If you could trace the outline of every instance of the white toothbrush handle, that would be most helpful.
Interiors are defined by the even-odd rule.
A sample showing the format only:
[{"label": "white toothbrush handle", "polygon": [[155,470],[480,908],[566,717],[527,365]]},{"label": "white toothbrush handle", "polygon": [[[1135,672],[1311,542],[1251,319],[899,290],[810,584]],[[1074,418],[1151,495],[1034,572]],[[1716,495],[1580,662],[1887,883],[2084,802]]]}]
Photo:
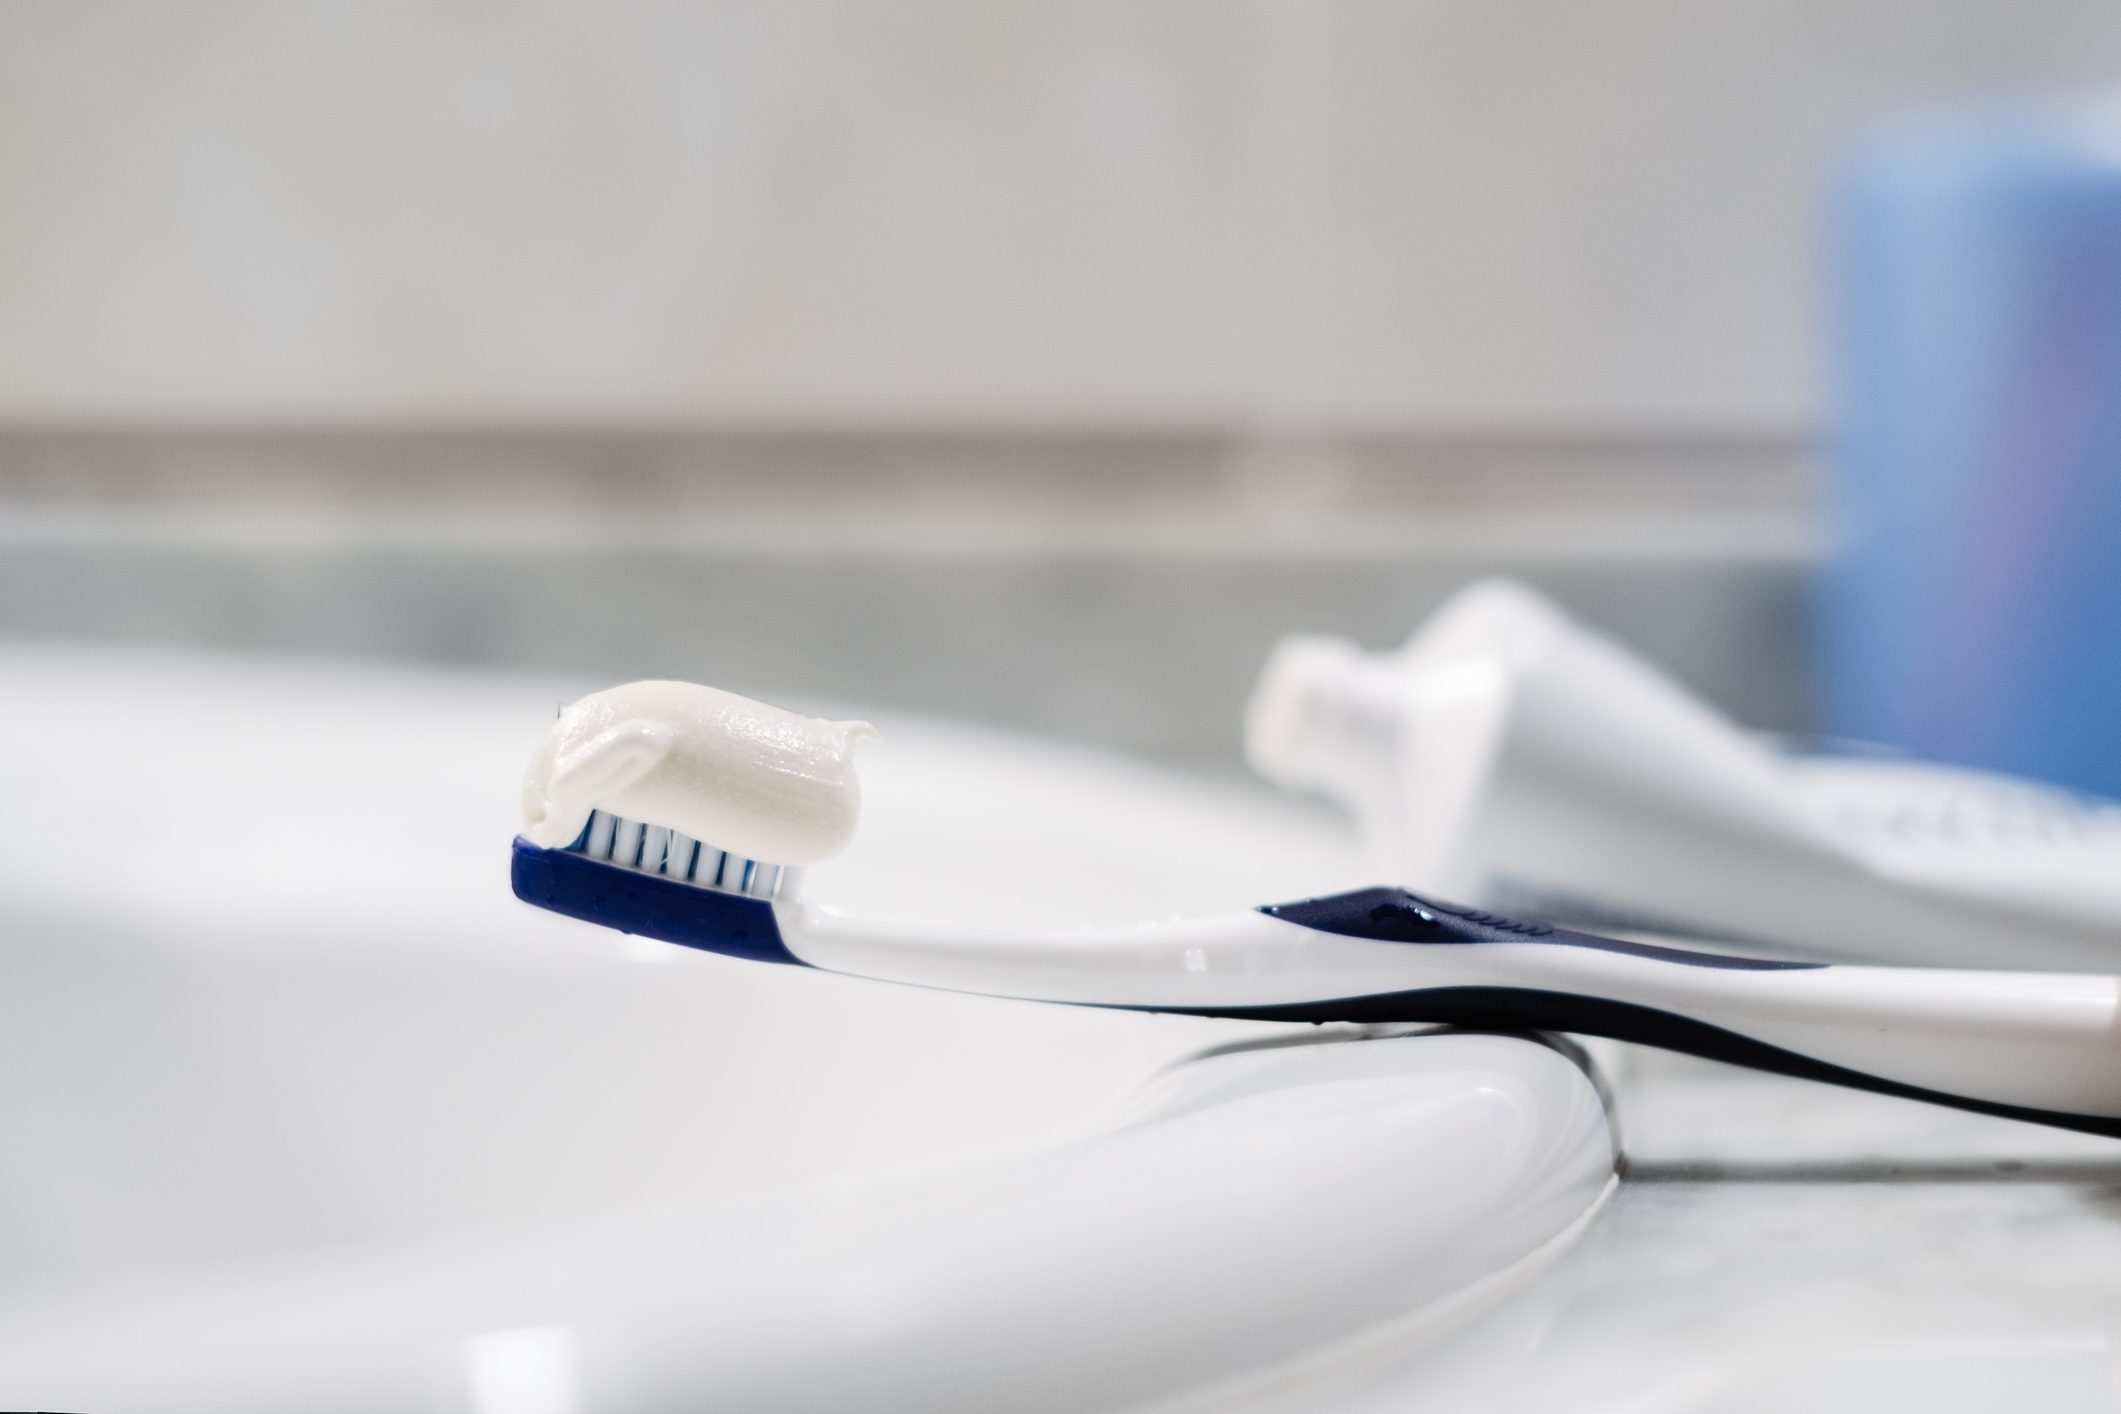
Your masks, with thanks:
[{"label": "white toothbrush handle", "polygon": [[1728,976],[1719,997],[1703,996],[1692,1010],[1700,1020],[1800,1056],[1885,1082],[1971,1102],[2114,1120],[2121,1117],[2121,982],[2112,977],[1864,967],[1827,967],[1814,970]]},{"label": "white toothbrush handle", "polygon": [[[2121,1038],[2115,1027],[2121,992],[2115,978],[1853,967],[1748,971],[1632,955],[1580,951],[1563,942],[1467,945],[1473,957],[1452,960],[1462,979],[1332,1006],[1337,1019],[1419,1021],[1599,1034],[1787,1074],[1980,1109],[2052,1112],[2027,1117],[2077,1116],[2104,1122],[2080,1126],[2121,1133]],[[1492,974],[1487,982],[1472,981],[1474,970]]]},{"label": "white toothbrush handle", "polygon": [[799,905],[782,910],[781,928],[792,959],[829,970],[927,986],[1028,999],[1263,1020],[1409,1022],[1595,1034],[1841,1085],[2121,1137],[2121,980],[2114,977],[1846,966],[1769,961],[1633,943],[1511,920],[1395,889],[1371,889],[1241,914],[1067,934],[948,933],[930,928],[864,922]]},{"label": "white toothbrush handle", "polygon": [[1783,1073],[2105,1133],[2121,1134],[2121,978],[1777,962],[1630,943],[1511,920],[1393,890],[1268,910],[1273,916],[1347,936],[1448,953],[1452,979],[1347,1004],[1350,1014],[1488,1025],[1517,1024],[1611,1036]]}]

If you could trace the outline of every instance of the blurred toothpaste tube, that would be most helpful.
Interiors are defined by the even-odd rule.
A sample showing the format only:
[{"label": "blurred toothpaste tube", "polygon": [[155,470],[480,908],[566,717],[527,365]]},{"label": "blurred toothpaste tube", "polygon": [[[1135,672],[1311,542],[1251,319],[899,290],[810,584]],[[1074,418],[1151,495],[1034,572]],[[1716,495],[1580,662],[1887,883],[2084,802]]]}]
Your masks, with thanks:
[{"label": "blurred toothpaste tube", "polygon": [[1335,638],[1291,637],[1272,653],[1246,712],[1247,753],[1256,770],[1279,785],[1325,793],[1356,816],[1369,870],[1379,877],[1484,907],[1577,922],[1746,940],[1825,956],[1890,963],[2093,970],[2121,967],[2121,808],[2008,777],[1899,759],[1801,755],[1737,726],[1622,646],[1582,628],[1524,586],[1495,580],[1461,590],[1400,651],[1373,655]]}]

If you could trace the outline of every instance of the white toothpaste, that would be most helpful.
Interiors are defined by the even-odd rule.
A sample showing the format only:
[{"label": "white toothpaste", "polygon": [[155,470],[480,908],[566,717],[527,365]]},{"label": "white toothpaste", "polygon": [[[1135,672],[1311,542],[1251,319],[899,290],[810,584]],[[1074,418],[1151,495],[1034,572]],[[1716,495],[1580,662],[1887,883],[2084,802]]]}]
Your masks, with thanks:
[{"label": "white toothpaste", "polygon": [[592,693],[565,709],[534,752],[522,788],[523,838],[546,849],[569,845],[582,833],[593,809],[665,827],[734,854],[785,865],[811,865],[840,852],[853,837],[861,799],[852,754],[857,742],[877,735],[868,722],[826,720],[797,714],[713,688],[675,681],[642,681]]},{"label": "white toothpaste", "polygon": [[1270,658],[1248,711],[1247,751],[1256,769],[1281,785],[1325,792],[1356,815],[1369,867],[1382,878],[1499,911],[1771,943],[1857,961],[2109,971],[2121,963],[2121,808],[2030,782],[1926,762],[1799,755],[1737,726],[1622,646],[1583,628],[1523,586],[1495,580],[1461,591],[1397,653],[1367,654],[1343,640],[1288,639]]}]

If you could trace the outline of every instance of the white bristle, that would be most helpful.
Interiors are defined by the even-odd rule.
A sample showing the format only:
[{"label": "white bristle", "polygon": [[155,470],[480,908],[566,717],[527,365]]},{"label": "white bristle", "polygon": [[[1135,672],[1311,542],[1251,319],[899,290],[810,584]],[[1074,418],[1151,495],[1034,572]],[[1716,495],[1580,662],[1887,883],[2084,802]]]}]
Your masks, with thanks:
[{"label": "white bristle", "polygon": [[641,852],[637,867],[649,872],[662,872],[671,833],[666,827],[649,825],[644,828]]},{"label": "white bristle", "polygon": [[669,832],[669,839],[666,851],[664,871],[670,877],[681,880],[690,880],[693,862],[700,851],[699,843],[684,833],[673,830]]},{"label": "white bristle", "polygon": [[592,811],[579,852],[593,858],[709,888],[766,899],[791,898],[800,884],[802,869],[755,860],[721,850],[680,831],[627,819],[602,810]]},{"label": "white bristle", "polygon": [[638,867],[644,831],[644,827],[640,822],[628,820],[622,817],[615,817],[616,825],[609,857],[612,862],[629,867]]}]

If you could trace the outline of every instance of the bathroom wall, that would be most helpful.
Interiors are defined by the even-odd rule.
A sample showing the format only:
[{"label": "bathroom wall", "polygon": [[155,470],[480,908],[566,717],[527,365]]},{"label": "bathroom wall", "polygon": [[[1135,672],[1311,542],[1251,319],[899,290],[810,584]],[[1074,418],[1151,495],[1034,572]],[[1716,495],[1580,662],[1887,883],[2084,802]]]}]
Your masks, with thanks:
[{"label": "bathroom wall", "polygon": [[0,631],[562,664],[593,673],[686,667],[753,685],[945,705],[1157,750],[1226,755],[1243,680],[1274,633],[1302,626],[1393,639],[1463,575],[1509,569],[1563,589],[1755,721],[1800,728],[1807,718],[1804,578],[1828,528],[1812,480],[1825,383],[1814,234],[1823,168],[1847,126],[1887,105],[1944,91],[2097,82],[2121,43],[2121,9],[2087,0],[2034,3],[1449,3],[450,5],[14,1],[0,7]]},{"label": "bathroom wall", "polygon": [[2121,46],[2121,10],[2097,0],[1689,4],[1684,0],[983,5],[926,0],[540,6],[16,0],[0,11],[0,412],[17,419],[877,422],[1702,428],[1809,432],[1819,409],[1811,228],[1819,164],[1847,122],[1883,104],[1949,87],[2104,81]]}]

